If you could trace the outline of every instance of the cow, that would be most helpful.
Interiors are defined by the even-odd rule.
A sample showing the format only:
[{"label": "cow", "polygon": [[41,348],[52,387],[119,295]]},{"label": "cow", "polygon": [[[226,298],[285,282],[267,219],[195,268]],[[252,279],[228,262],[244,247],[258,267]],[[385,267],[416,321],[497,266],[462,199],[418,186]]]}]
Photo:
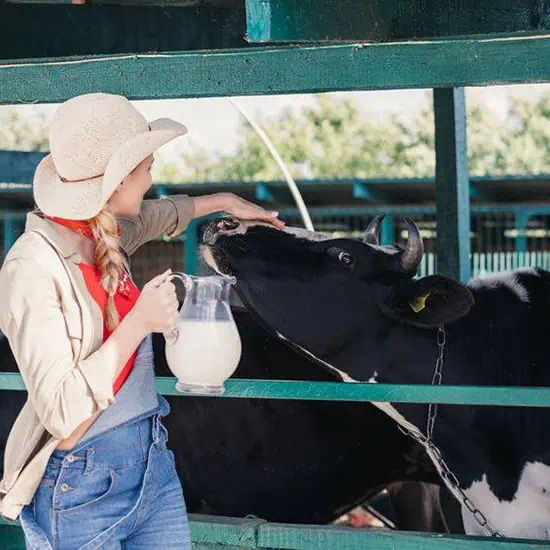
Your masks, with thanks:
[{"label": "cow", "polygon": [[[456,514],[452,507],[441,509],[437,474],[420,446],[403,436],[385,416],[369,404],[333,403],[248,399],[224,399],[208,397],[169,397],[171,412],[166,419],[169,436],[169,447],[173,449],[190,512],[235,517],[255,516],[273,522],[326,524],[388,487],[394,514],[391,519],[402,529],[440,532],[461,531],[461,524],[455,522]],[[330,376],[267,333],[246,310],[234,309],[234,315],[243,341],[243,355],[235,377],[274,379],[332,380]],[[1,391],[0,396],[0,448],[3,452],[8,433],[26,398],[24,391]],[[166,364],[163,336],[155,334],[153,343],[157,376],[173,376]],[[18,372],[6,337],[0,337],[1,371]],[[412,503],[419,491],[423,494],[421,514],[416,502]]]},{"label": "cow", "polygon": [[[415,277],[423,255],[423,242],[417,225],[407,218],[408,238],[405,245],[379,245],[381,215],[371,220],[363,239],[339,238],[295,228],[279,230],[254,221],[248,222],[229,217],[209,223],[203,237],[203,257],[217,272],[237,278],[236,290],[244,304],[258,315],[274,334],[346,382],[417,384],[438,383],[439,372],[445,385],[548,386],[550,382],[550,358],[546,343],[550,313],[550,273],[539,269],[523,269],[473,280],[466,285],[440,275]],[[427,404],[381,403],[376,405],[406,431],[424,442],[432,461],[460,505],[467,534],[542,539],[550,539],[550,443],[547,436],[550,419],[550,409],[445,405],[430,409],[430,423]]]}]

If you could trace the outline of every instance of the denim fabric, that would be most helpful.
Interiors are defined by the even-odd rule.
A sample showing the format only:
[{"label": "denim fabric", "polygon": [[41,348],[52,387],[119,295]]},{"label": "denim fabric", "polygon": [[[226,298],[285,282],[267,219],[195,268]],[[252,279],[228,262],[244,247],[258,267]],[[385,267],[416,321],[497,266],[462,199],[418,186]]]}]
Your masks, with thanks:
[{"label": "denim fabric", "polygon": [[86,444],[69,451],[56,450],[50,459],[44,476],[31,504],[24,507],[20,517],[26,540],[27,548],[35,550],[142,549],[172,549],[191,550],[191,545],[187,515],[181,484],[176,472],[173,452],[167,448],[167,432],[161,421],[161,414],[155,414],[144,419],[117,427]]},{"label": "denim fabric", "polygon": [[133,369],[125,383],[117,394],[115,403],[103,411],[74,448],[69,451],[56,450],[50,458],[45,473],[30,505],[23,507],[20,517],[28,548],[35,550],[120,549],[191,549],[187,515],[181,484],[176,472],[173,452],[167,448],[167,432],[160,419],[170,411],[168,402],[155,390],[152,342],[149,336],[140,345]]},{"label": "denim fabric", "polygon": [[152,338],[149,334],[139,346],[133,368],[125,382],[115,396],[115,402],[110,406],[102,411],[92,425],[81,438],[79,445],[103,433],[132,419],[142,418],[158,410],[160,400],[161,409],[166,411],[164,415],[168,414],[169,408],[168,402],[161,396],[157,394],[156,389],[154,369],[154,360]]}]

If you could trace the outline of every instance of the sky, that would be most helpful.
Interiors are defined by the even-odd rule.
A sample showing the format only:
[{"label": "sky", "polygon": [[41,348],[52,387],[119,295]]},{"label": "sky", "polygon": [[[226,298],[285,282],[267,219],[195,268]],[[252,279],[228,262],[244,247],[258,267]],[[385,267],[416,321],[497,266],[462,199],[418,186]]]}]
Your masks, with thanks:
[{"label": "sky", "polygon": [[[172,160],[178,151],[185,151],[188,146],[187,142],[191,140],[208,150],[229,153],[239,144],[237,131],[240,123],[241,115],[233,105],[225,98],[209,98],[205,99],[188,99],[141,101],[134,102],[148,120],[164,117],[171,117],[188,126],[189,134],[164,147],[159,153],[164,160]],[[336,97],[348,96],[369,116],[376,118],[382,118],[390,114],[406,117],[431,104],[431,95],[428,90],[394,90],[390,91],[342,92],[327,94]],[[511,97],[534,98],[550,91],[550,83],[529,85],[499,86],[479,88],[467,88],[466,93],[467,102],[482,102],[498,116],[504,117]],[[315,97],[309,94],[297,95],[258,96],[233,98],[258,120],[267,117],[276,117],[288,106],[299,107],[315,104]],[[58,105],[0,106],[0,116],[3,109],[16,109],[28,117],[36,116],[37,112],[42,111],[49,119]]]}]

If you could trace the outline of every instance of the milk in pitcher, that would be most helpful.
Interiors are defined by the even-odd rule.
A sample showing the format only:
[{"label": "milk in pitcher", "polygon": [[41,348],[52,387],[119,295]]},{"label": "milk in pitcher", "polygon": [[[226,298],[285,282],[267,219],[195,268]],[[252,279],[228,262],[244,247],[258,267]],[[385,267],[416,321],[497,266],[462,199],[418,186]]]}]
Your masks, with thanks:
[{"label": "milk in pitcher", "polygon": [[210,389],[212,393],[218,393],[226,379],[233,373],[239,361],[241,354],[241,341],[234,322],[224,321],[211,322],[198,320],[180,320],[177,327],[178,331],[178,336],[175,343],[166,345],[166,357],[172,371],[178,379],[177,389],[186,392],[193,392],[193,387],[197,387],[197,392],[204,392]]}]

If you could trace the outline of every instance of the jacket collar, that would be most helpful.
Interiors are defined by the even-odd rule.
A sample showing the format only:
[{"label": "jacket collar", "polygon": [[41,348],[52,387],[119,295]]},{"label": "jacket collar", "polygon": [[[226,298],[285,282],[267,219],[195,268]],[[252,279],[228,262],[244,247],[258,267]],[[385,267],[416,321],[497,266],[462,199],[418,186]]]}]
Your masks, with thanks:
[{"label": "jacket collar", "polygon": [[[63,236],[56,228],[55,222],[44,218],[34,213],[30,212],[27,216],[25,230],[27,231],[31,230],[38,231],[51,243],[65,260],[71,259],[75,264],[79,264],[83,260],[75,248],[74,244]],[[129,260],[124,250],[121,248],[123,265],[128,273],[130,272]]]},{"label": "jacket collar", "polygon": [[76,263],[80,263],[81,259],[75,248],[74,244],[64,237],[55,227],[55,223],[32,212],[27,215],[25,231],[33,230],[38,231],[44,235],[48,240],[58,251],[64,259],[72,258]]}]

